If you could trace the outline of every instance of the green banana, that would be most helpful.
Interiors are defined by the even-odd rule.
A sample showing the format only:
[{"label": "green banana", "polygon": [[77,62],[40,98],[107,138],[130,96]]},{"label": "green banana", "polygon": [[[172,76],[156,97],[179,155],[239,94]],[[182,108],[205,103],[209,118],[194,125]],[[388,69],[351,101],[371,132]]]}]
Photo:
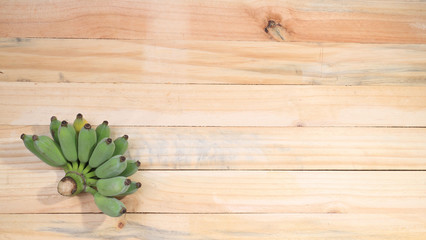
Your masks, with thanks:
[{"label": "green banana", "polygon": [[84,116],[80,113],[79,112],[76,116],[76,118],[73,123],[73,126],[75,130],[77,135],[78,135],[81,130],[87,122],[83,117]]},{"label": "green banana", "polygon": [[120,155],[116,155],[98,167],[95,171],[96,176],[99,178],[109,178],[117,176],[126,169],[127,163],[126,159],[124,156]]},{"label": "green banana", "polygon": [[139,182],[134,182],[132,181],[127,191],[119,195],[117,195],[117,197],[121,197],[135,193],[140,187],[141,189],[141,183]]},{"label": "green banana", "polygon": [[59,128],[61,124],[62,123],[58,120],[57,120],[56,116],[52,116],[51,118],[50,129],[51,134],[53,139],[59,144],[58,131]]},{"label": "green banana", "polygon": [[78,157],[77,151],[76,134],[75,130],[73,126],[69,125],[67,121],[62,121],[61,125],[59,129],[59,135],[58,133],[60,145],[63,153],[63,154],[68,161],[73,162],[77,161]]},{"label": "green banana", "polygon": [[132,175],[137,172],[139,167],[141,163],[138,161],[131,160],[127,160],[127,164],[126,169],[119,175],[121,176],[128,177]]},{"label": "green banana", "polygon": [[106,138],[109,138],[110,136],[110,127],[108,125],[108,121],[103,121],[103,123],[96,128],[96,132],[98,141],[99,143],[102,139]]},{"label": "green banana", "polygon": [[126,213],[127,210],[124,204],[119,200],[115,198],[107,197],[104,196],[99,193],[94,193],[94,197],[95,203],[100,210],[107,215],[111,217],[118,217],[125,213]]},{"label": "green banana", "polygon": [[105,196],[114,196],[122,194],[126,192],[130,186],[131,182],[131,180],[130,179],[126,179],[126,177],[118,176],[119,177],[115,177],[106,179],[101,179],[97,180],[96,185],[96,187],[99,193]]},{"label": "green banana", "polygon": [[85,163],[89,161],[91,155],[97,144],[97,138],[95,130],[91,128],[91,125],[87,123],[83,126],[85,127],[81,129],[79,134],[78,137],[78,158],[81,163]]},{"label": "green banana", "polygon": [[21,139],[23,140],[25,147],[29,150],[41,160],[47,164],[54,167],[55,167],[59,166],[55,164],[55,163],[45,156],[44,156],[35,148],[34,143],[32,139],[32,135],[21,134]]},{"label": "green banana", "polygon": [[103,138],[97,145],[93,151],[93,152],[89,160],[89,165],[90,167],[95,168],[99,166],[106,161],[111,158],[115,149],[115,146],[111,138]]},{"label": "green banana", "polygon": [[128,135],[124,135],[121,137],[117,138],[114,142],[115,146],[115,150],[113,155],[123,155],[126,151],[128,147]]},{"label": "green banana", "polygon": [[32,139],[33,140],[35,149],[43,156],[48,159],[57,166],[64,166],[68,163],[67,162],[60,149],[60,148],[57,143],[56,143],[50,138],[46,136],[40,136],[34,135],[33,134]]}]

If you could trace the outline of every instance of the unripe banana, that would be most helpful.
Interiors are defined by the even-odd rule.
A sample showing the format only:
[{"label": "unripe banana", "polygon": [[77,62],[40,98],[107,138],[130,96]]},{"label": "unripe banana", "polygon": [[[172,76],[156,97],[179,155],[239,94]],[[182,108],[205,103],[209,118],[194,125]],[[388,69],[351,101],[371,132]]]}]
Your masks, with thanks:
[{"label": "unripe banana", "polygon": [[141,189],[141,183],[139,182],[134,182],[132,181],[127,191],[119,195],[117,195],[117,197],[121,197],[135,193],[140,187]]},{"label": "unripe banana", "polygon": [[128,147],[128,135],[124,135],[121,137],[117,138],[114,142],[115,146],[115,150],[113,155],[123,155],[126,151]]},{"label": "unripe banana", "polygon": [[79,134],[78,137],[78,158],[81,163],[85,163],[89,161],[91,155],[97,144],[97,140],[96,131],[90,127],[92,126],[88,123],[83,126],[85,127],[81,129]]},{"label": "unripe banana", "polygon": [[78,157],[77,151],[76,134],[74,127],[68,124],[67,121],[62,121],[61,125],[59,129],[59,135],[58,133],[60,145],[63,153],[63,154],[68,161],[73,162],[77,161]]},{"label": "unripe banana", "polygon": [[132,175],[137,172],[141,162],[132,160],[127,160],[127,164],[126,169],[119,175],[121,176],[128,177]]},{"label": "unripe banana", "polygon": [[60,148],[57,143],[56,143],[50,138],[46,136],[41,136],[33,135],[32,138],[34,145],[35,149],[43,156],[47,158],[53,163],[57,166],[63,166],[67,164],[67,162],[60,149]]},{"label": "unripe banana", "polygon": [[95,173],[98,178],[110,178],[118,176],[121,173],[126,169],[127,163],[127,162],[125,157],[121,155],[117,155],[108,160],[98,167],[95,171]]},{"label": "unripe banana", "polygon": [[99,166],[106,161],[111,158],[115,149],[115,146],[111,138],[104,138],[98,143],[93,152],[89,160],[89,166],[93,168],[95,168]]},{"label": "unripe banana", "polygon": [[103,123],[96,128],[96,132],[98,141],[99,143],[102,139],[106,138],[109,138],[110,136],[110,127],[108,125],[108,121],[103,121]]},{"label": "unripe banana", "polygon": [[125,213],[126,213],[127,210],[124,204],[119,200],[115,198],[107,197],[104,196],[99,193],[95,193],[94,196],[95,203],[100,210],[107,215],[111,217],[118,217]]},{"label": "unripe banana", "polygon": [[24,144],[28,150],[29,150],[41,160],[47,164],[54,167],[58,167],[57,166],[55,163],[45,156],[44,156],[35,148],[34,143],[32,139],[32,135],[21,134],[21,139],[23,140]]},{"label": "unripe banana", "polygon": [[74,121],[73,126],[75,130],[77,135],[78,135],[81,130],[87,122],[83,117],[84,116],[80,113],[79,112],[76,116],[76,119]]},{"label": "unripe banana", "polygon": [[106,179],[101,179],[97,180],[96,185],[96,187],[99,193],[105,196],[114,196],[122,194],[127,191],[131,183],[131,179],[126,179],[126,177],[118,176],[119,177],[115,177]]},{"label": "unripe banana", "polygon": [[60,128],[61,122],[54,116],[51,117],[50,130],[51,134],[53,139],[59,144],[58,132],[59,126]]}]

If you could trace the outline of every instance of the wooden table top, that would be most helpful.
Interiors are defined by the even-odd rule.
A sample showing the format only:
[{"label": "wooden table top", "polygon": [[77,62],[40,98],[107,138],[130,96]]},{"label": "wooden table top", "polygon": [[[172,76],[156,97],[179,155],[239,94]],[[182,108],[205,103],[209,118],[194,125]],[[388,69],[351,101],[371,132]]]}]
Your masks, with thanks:
[{"label": "wooden table top", "polygon": [[[426,1],[383,0],[371,1],[297,0],[256,1],[240,0],[80,1],[76,0],[40,1],[5,1],[0,1],[0,239],[333,239],[426,239]],[[130,135],[128,157],[142,161],[140,171],[131,178],[142,183],[142,190],[123,199],[129,212],[118,219],[100,213],[89,193],[73,197],[62,197],[55,187],[64,174],[62,170],[45,165],[26,149],[19,138],[20,133],[49,135],[48,124],[52,115],[72,121],[80,111],[94,126],[109,120],[113,136]]]}]

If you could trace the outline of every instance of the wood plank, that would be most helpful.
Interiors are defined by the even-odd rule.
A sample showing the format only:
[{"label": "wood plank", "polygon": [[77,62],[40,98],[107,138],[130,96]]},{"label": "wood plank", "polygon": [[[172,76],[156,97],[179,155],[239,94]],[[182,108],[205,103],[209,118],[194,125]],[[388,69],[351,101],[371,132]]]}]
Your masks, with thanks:
[{"label": "wood plank", "polygon": [[34,83],[18,83],[0,82],[0,107],[5,114],[0,115],[0,125],[45,125],[48,118],[52,115],[73,118],[77,111],[91,117],[95,123],[108,119],[112,125],[165,126],[426,126],[426,87],[358,86],[347,87],[341,86],[292,86],[244,85],[192,85],[130,84]]},{"label": "wood plank", "polygon": [[392,240],[406,239],[408,240],[423,239],[426,233],[426,219],[425,214],[273,214],[128,214],[124,217],[116,218],[111,218],[98,214],[39,214],[35,215],[25,214],[4,214],[0,219],[0,231],[3,237],[7,239],[75,239],[78,235],[78,239],[145,239],[149,240],[168,239],[256,239],[341,239],[356,240],[360,239],[371,240],[387,239]]},{"label": "wood plank", "polygon": [[[320,128],[314,127],[304,128],[226,127],[198,128],[190,127],[112,127],[112,136],[130,135],[128,157],[142,161],[141,169],[256,169],[306,170],[321,169],[373,169],[378,170],[383,169],[404,170],[411,169],[426,170],[426,128]],[[21,126],[1,125],[0,130],[0,169],[35,169],[44,170],[52,168],[41,161],[25,148],[19,137],[21,133],[44,135],[49,135],[49,126]]]},{"label": "wood plank", "polygon": [[290,43],[209,41],[207,45],[205,41],[130,41],[82,39],[0,39],[0,81],[63,82],[103,83],[107,82],[146,83],[183,83],[206,84],[309,84],[332,85],[426,85],[426,45],[388,44],[384,45],[370,44],[340,44]]},{"label": "wood plank", "polygon": [[[54,3],[46,0],[36,2],[25,0],[3,2],[0,11],[0,37],[44,37],[67,38],[114,38],[137,39],[163,39],[174,40],[178,39],[221,40],[259,40],[264,41],[269,39],[289,41],[357,42],[426,43],[426,18],[424,13],[426,6],[423,1],[405,1],[385,0],[369,1],[297,0],[251,1],[247,0],[197,1],[182,0],[178,1],[163,0],[154,2],[146,0],[142,1],[131,0],[125,1],[69,1],[61,0]],[[264,32],[267,27],[268,33]]]},{"label": "wood plank", "polygon": [[[346,213],[369,214],[426,214],[426,175],[424,171],[140,171],[131,178],[135,181],[141,181],[142,189],[136,193],[123,199],[129,212],[164,213]],[[63,171],[55,170],[35,170],[17,169],[15,170],[0,170],[0,206],[7,206],[0,209],[1,213],[91,213],[99,211],[94,204],[92,195],[86,194],[76,197],[63,197],[57,193],[57,183],[64,175]]]}]

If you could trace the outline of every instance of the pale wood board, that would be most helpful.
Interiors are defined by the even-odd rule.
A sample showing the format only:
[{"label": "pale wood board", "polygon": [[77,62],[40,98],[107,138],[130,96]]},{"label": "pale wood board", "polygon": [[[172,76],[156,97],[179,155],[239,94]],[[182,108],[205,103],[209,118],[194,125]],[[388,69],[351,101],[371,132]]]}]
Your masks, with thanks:
[{"label": "pale wood board", "polygon": [[190,239],[209,239],[213,240],[232,239],[254,239],[258,240],[283,239],[317,239],[380,240],[384,239],[393,240],[405,239],[410,240],[422,240],[426,234],[425,216],[421,214],[391,214],[386,214],[128,214],[119,218],[112,218],[99,214],[40,214],[36,215],[26,214],[2,214],[0,218],[0,231],[5,239],[40,239],[44,240],[53,239],[84,239],[145,239],[149,240],[170,239],[185,240]]},{"label": "pale wood board", "polygon": [[70,83],[18,83],[0,82],[0,106],[5,114],[0,115],[0,124],[21,125],[39,125],[46,122],[46,118],[54,114],[68,118],[79,112],[84,113],[96,122],[101,122],[106,119],[113,125],[164,126],[426,126],[426,87],[376,86],[291,86],[281,85],[277,86],[263,85],[176,85],[148,84],[92,84]]},{"label": "pale wood board", "polygon": [[[332,127],[328,128],[314,127],[305,128],[291,127],[153,127],[116,127],[112,126],[112,138],[127,134],[129,138],[129,149],[125,156],[142,161],[140,169],[233,169],[237,170],[246,169],[291,169],[295,170],[338,169],[382,169],[405,170],[413,169],[422,170],[426,169],[426,128],[364,128],[356,127],[352,128]],[[53,169],[40,160],[25,148],[19,136],[23,133],[50,136],[49,126],[22,126],[0,125],[0,169]],[[49,116],[44,122],[49,123]]]},{"label": "pale wood board", "polygon": [[[0,37],[44,37],[67,38],[104,38],[172,40],[180,39],[195,40],[252,40],[265,41],[271,39],[289,41],[310,41],[398,43],[426,43],[426,17],[425,13],[426,5],[423,1],[406,1],[384,0],[369,1],[299,0],[284,0],[262,1],[239,0],[207,1],[202,0],[192,1],[188,0],[172,1],[164,0],[152,2],[148,0],[140,1],[133,0],[123,1],[104,0],[86,1],[75,0],[69,1],[61,0],[54,3],[46,0],[35,1],[22,0],[18,1],[3,1],[0,10]],[[269,29],[269,34],[264,30],[268,25],[268,21],[272,21],[279,26]]]},{"label": "pale wood board", "polygon": [[0,39],[0,81],[37,82],[62,82],[103,83],[107,82],[132,83],[183,83],[206,84],[287,84],[342,85],[426,85],[426,46],[410,44],[369,44],[285,43],[233,41],[196,41],[137,41],[86,39],[6,39]]},{"label": "pale wood board", "polygon": [[[142,183],[142,188],[137,192],[123,199],[129,212],[158,213],[332,213],[383,214],[389,213],[396,214],[426,214],[426,174],[422,171],[263,171],[140,171],[130,178]],[[76,197],[65,197],[57,194],[57,182],[64,176],[64,172],[60,170],[0,170],[0,199],[1,213],[88,213],[99,212],[90,194],[83,194]]]}]

